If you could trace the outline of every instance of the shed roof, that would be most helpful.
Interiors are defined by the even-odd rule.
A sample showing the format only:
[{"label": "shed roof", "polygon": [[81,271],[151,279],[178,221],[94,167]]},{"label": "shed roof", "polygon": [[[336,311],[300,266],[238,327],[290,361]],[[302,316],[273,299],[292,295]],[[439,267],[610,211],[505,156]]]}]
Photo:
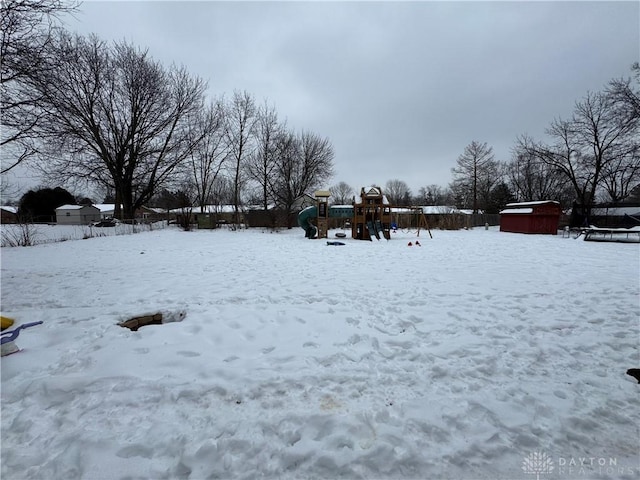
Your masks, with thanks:
[{"label": "shed roof", "polygon": [[79,210],[87,208],[98,210],[100,210],[94,206],[90,205],[74,205],[66,204],[56,208],[56,212],[58,210]]},{"label": "shed roof", "polygon": [[544,200],[546,201],[537,201],[523,202],[509,203],[505,206],[508,208],[515,208],[529,206],[533,206],[547,204],[555,204],[560,205],[558,201]]},{"label": "shed roof", "polygon": [[533,213],[533,208],[508,208],[510,209],[506,209],[499,212],[501,214],[529,214]]},{"label": "shed roof", "polygon": [[78,210],[84,207],[83,205],[75,205],[65,204],[55,209],[58,210]]}]

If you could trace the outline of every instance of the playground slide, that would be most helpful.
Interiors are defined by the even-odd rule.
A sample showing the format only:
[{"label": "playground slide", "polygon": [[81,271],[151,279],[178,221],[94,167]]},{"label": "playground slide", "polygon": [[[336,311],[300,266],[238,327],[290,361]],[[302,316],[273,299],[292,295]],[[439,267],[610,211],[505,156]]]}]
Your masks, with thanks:
[{"label": "playground slide", "polygon": [[372,234],[375,235],[378,240],[380,240],[380,235],[373,222],[374,221],[368,221],[367,223],[367,227],[369,231],[370,237],[371,241],[372,240],[371,236]]},{"label": "playground slide", "polygon": [[375,224],[376,230],[377,230],[379,235],[385,236],[385,239],[387,239],[385,235],[384,228],[382,224],[381,220],[377,219],[379,220],[375,220]]},{"label": "playground slide", "polygon": [[299,213],[298,218],[298,225],[305,230],[305,237],[312,239],[316,237],[317,233],[317,228],[310,222],[317,217],[317,206],[311,206],[304,209]]}]

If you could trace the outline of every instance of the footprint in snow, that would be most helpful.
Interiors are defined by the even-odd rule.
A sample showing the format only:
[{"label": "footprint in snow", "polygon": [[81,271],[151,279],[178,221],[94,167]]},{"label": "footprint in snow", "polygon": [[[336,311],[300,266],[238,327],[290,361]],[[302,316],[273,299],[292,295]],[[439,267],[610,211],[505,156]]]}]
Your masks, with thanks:
[{"label": "footprint in snow", "polygon": [[140,457],[149,459],[153,457],[153,450],[143,445],[136,444],[122,448],[116,452],[116,456],[121,458],[125,458]]},{"label": "footprint in snow", "polygon": [[185,357],[196,357],[200,356],[200,353],[195,352],[191,351],[178,351],[177,354],[182,356]]},{"label": "footprint in snow", "polygon": [[566,399],[567,398],[567,394],[565,392],[558,390],[557,390],[553,392],[555,396],[562,399]]}]

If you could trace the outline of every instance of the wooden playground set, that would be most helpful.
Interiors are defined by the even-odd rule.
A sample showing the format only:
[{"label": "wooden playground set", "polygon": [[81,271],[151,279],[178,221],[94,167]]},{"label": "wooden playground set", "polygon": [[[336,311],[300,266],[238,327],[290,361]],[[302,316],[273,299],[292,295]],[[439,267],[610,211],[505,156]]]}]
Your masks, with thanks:
[{"label": "wooden playground set", "polygon": [[[359,203],[354,200],[352,206],[340,206],[330,207],[327,202],[331,192],[325,191],[314,192],[317,204],[302,210],[298,216],[298,225],[304,229],[306,238],[328,238],[329,224],[329,218],[341,218],[349,222],[353,239],[370,240],[384,238],[388,241],[391,237],[391,233],[395,228],[393,217],[394,207],[389,204],[380,187],[373,187],[361,188]],[[426,218],[420,207],[396,207],[404,209],[410,209],[418,218],[418,235],[421,228],[425,228],[431,234]]]}]

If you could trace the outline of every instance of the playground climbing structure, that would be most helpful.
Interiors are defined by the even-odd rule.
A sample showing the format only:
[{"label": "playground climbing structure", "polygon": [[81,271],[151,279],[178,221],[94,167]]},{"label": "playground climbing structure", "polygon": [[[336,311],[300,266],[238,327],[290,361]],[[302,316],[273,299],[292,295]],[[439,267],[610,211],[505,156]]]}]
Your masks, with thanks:
[{"label": "playground climbing structure", "polygon": [[362,187],[360,195],[360,202],[353,205],[352,238],[364,240],[372,240],[374,237],[378,239],[383,238],[390,240],[391,207],[379,187]]}]

